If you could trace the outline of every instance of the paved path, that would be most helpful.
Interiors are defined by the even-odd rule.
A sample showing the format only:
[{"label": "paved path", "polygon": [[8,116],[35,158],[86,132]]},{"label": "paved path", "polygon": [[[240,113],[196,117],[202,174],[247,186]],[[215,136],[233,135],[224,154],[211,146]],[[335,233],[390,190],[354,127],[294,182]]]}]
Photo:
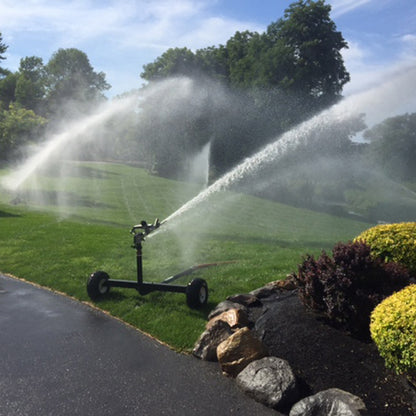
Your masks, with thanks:
[{"label": "paved path", "polygon": [[0,276],[0,416],[14,416],[115,415],[119,416],[138,415],[196,415],[203,416],[240,415],[279,415],[276,411],[267,408],[246,397],[231,380],[221,375],[217,363],[202,362],[193,357],[179,354],[120,322],[84,304],[10,277]]}]

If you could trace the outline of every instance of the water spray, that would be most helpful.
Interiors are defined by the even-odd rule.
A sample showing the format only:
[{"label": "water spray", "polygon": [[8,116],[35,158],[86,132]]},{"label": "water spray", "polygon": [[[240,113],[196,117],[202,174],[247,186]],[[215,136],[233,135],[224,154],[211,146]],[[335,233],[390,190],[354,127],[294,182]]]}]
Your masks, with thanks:
[{"label": "water spray", "polygon": [[[383,83],[381,87],[373,88],[361,93],[350,96],[345,99],[280,136],[274,141],[252,156],[246,159],[211,185],[166,218],[163,222],[171,222],[195,207],[215,193],[229,189],[231,185],[244,177],[253,174],[266,164],[277,160],[289,151],[293,151],[303,143],[310,140],[311,133],[317,133],[321,130],[335,123],[343,122],[353,118],[358,114],[368,112],[371,123],[379,123],[384,116],[393,112],[397,112],[398,108],[405,108],[410,104],[414,105],[414,96],[408,93],[416,88],[416,64],[412,64],[392,73],[388,81]],[[383,112],[375,114],[379,103],[383,103]]]}]

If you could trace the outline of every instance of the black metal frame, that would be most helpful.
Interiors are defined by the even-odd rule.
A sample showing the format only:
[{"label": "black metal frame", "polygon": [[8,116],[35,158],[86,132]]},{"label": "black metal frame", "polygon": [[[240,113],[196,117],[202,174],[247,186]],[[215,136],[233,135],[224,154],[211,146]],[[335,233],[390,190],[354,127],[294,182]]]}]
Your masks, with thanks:
[{"label": "black metal frame", "polygon": [[143,281],[142,248],[142,243],[148,234],[160,226],[160,222],[157,218],[154,224],[148,224],[144,220],[140,224],[136,225],[131,229],[131,233],[134,234],[132,248],[136,248],[137,276],[137,281],[116,279],[108,279],[105,284],[110,287],[132,288],[137,290],[142,296],[155,291],[187,293],[187,286],[179,285],[172,285],[169,283],[183,276],[189,275],[198,269],[211,266],[211,264],[203,264],[191,267],[191,268],[169,277],[160,283],[146,282]]}]

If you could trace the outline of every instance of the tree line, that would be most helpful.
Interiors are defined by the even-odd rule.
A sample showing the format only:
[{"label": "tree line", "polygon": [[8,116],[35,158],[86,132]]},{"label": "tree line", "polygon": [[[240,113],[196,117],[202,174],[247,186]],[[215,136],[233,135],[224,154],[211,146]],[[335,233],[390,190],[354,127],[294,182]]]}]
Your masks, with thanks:
[{"label": "tree line", "polygon": [[[181,178],[185,176],[189,158],[207,143],[211,143],[210,167],[212,180],[217,177],[287,130],[341,99],[343,87],[350,79],[340,51],[349,46],[330,17],[331,6],[323,0],[298,0],[291,4],[277,21],[271,23],[263,33],[245,31],[237,32],[223,45],[211,46],[193,51],[186,47],[169,49],[150,63],[144,65],[141,76],[147,83],[141,88],[144,97],[140,102],[140,111],[132,113],[122,119],[123,126],[109,125],[106,135],[114,135],[111,150],[98,144],[89,151],[100,156],[147,162],[153,173],[173,178]],[[12,72],[2,67],[7,48],[0,33],[0,159],[8,160],[17,154],[21,145],[38,141],[46,128],[52,129],[63,119],[73,119],[86,114],[106,99],[104,92],[110,88],[103,72],[95,71],[85,53],[75,48],[58,49],[46,64],[37,56],[21,58],[19,70]],[[416,147],[414,132],[416,114],[406,114],[385,121],[364,134],[368,142],[357,145],[350,140],[356,133],[366,128],[361,118],[326,133],[319,149],[306,149],[281,165],[297,164],[302,157],[317,151],[334,158],[340,155],[361,154],[400,180],[415,179],[416,169],[413,163]],[[154,85],[172,78],[193,80],[194,92],[179,101],[174,98],[179,84],[166,94],[145,94]],[[305,180],[299,186],[305,188]]]},{"label": "tree line", "polygon": [[[34,56],[22,58],[18,69],[15,73],[0,66],[0,160],[7,160],[16,156],[21,146],[29,143],[38,141],[48,127],[52,129],[63,119],[68,120],[84,115],[105,99],[104,91],[111,87],[106,81],[104,73],[94,71],[86,54],[76,48],[60,49],[54,53],[48,62],[44,64],[42,58]],[[6,59],[4,55],[8,48],[4,43],[0,31],[0,61]]]}]

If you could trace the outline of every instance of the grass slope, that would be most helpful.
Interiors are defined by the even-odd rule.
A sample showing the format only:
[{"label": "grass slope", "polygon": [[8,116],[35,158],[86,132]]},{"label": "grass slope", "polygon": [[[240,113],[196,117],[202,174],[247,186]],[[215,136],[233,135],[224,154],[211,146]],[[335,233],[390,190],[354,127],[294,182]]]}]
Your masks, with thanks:
[{"label": "grass slope", "polygon": [[[317,254],[323,249],[329,249],[338,241],[347,241],[371,225],[369,224],[300,209],[245,195],[222,191],[177,220],[160,228],[160,232],[147,240],[143,246],[145,280],[159,281],[194,264],[234,260],[234,263],[201,270],[194,276],[206,279],[210,289],[209,305],[202,311],[190,310],[186,305],[184,295],[156,292],[142,297],[135,290],[112,289],[108,298],[96,304],[101,308],[180,350],[189,350],[203,329],[210,309],[231,294],[247,292],[274,280],[281,279],[294,270],[306,253]],[[156,217],[165,218],[200,191],[198,186],[155,177],[136,167],[115,164],[95,163],[68,163],[63,170],[50,170],[32,179],[18,195],[2,191],[0,199],[0,270],[66,293],[87,302],[86,279],[93,270],[105,270],[111,278],[136,279],[135,253],[130,247],[133,239],[129,233],[130,227],[144,219],[151,221]],[[186,284],[190,277],[178,282]]]}]

